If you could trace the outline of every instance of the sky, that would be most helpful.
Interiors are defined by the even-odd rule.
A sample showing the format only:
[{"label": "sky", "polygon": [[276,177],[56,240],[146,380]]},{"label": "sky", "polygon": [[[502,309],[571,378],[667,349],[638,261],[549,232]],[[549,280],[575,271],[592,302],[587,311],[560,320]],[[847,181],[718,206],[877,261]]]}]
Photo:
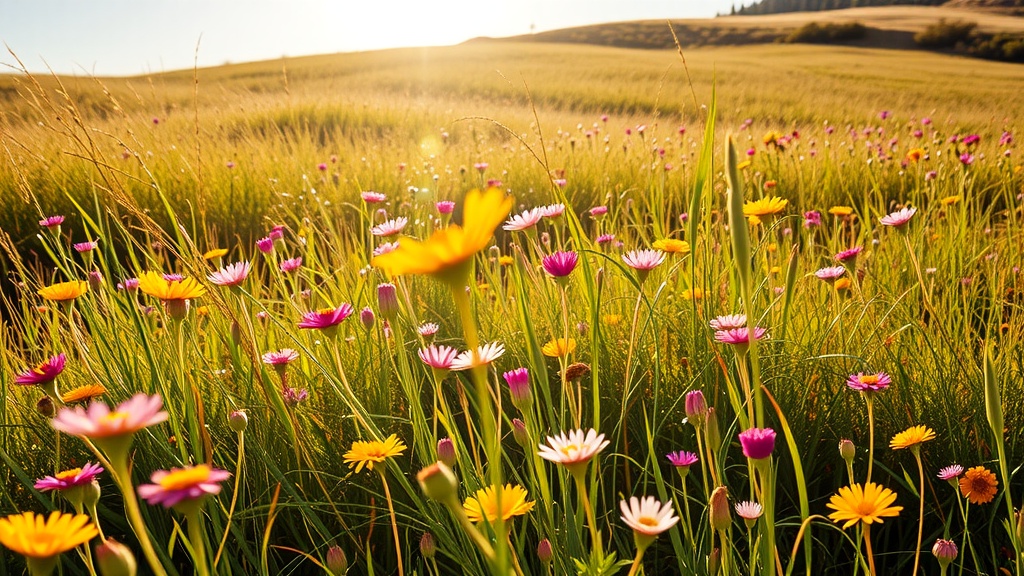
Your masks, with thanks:
[{"label": "sky", "polygon": [[16,60],[7,50],[13,51],[29,71],[80,75],[127,76],[190,68],[197,62],[199,67],[305,55],[372,50],[395,47],[451,45],[479,36],[501,37],[588,24],[626,20],[712,17],[718,12],[729,12],[731,0],[0,0],[0,41],[8,48],[0,53],[0,73],[11,72]]}]

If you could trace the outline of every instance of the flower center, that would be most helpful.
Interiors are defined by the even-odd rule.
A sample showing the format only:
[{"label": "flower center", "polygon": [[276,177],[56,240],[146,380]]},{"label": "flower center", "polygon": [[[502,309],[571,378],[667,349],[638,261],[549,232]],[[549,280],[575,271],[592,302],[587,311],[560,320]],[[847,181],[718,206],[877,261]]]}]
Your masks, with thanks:
[{"label": "flower center", "polygon": [[568,457],[573,451],[580,451],[582,447],[577,444],[567,444],[561,448],[561,452]]},{"label": "flower center", "polygon": [[867,501],[861,501],[854,507],[854,511],[861,517],[869,517],[874,516],[876,511],[875,508],[874,503]]},{"label": "flower center", "polygon": [[326,315],[331,314],[335,311],[334,310],[333,308],[324,308],[317,310],[317,314],[322,315]]},{"label": "flower center", "polygon": [[59,480],[67,480],[72,479],[76,476],[82,472],[81,468],[75,468],[64,471],[58,473],[55,477]]},{"label": "flower center", "polygon": [[115,411],[103,416],[100,420],[103,424],[114,425],[119,424],[126,420],[129,416],[129,414],[125,412]]},{"label": "flower center", "polygon": [[180,490],[188,488],[207,481],[210,475],[210,467],[204,464],[190,468],[174,470],[170,472],[159,481],[159,485],[166,490]]},{"label": "flower center", "polygon": [[860,381],[862,384],[871,385],[878,384],[880,380],[879,376],[877,375],[864,375],[860,376]]},{"label": "flower center", "polygon": [[642,516],[637,519],[638,523],[645,526],[654,527],[658,526],[660,524],[656,518],[646,516]]}]

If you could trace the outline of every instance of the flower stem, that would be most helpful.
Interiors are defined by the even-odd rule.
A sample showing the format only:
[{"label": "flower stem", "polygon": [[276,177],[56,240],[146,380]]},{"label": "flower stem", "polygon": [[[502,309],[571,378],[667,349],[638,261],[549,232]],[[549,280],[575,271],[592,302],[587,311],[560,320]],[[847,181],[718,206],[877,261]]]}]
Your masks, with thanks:
[{"label": "flower stem", "polygon": [[144,555],[152,571],[155,576],[166,576],[166,573],[154,549],[141,513],[138,501],[133,488],[127,466],[127,461],[112,461],[111,473],[122,494],[124,502],[126,515],[138,539]]},{"label": "flower stem", "polygon": [[916,576],[918,572],[923,532],[924,498],[924,481],[923,466],[920,454],[919,446],[914,446],[913,451],[917,464],[919,472],[919,481],[920,485],[919,492],[920,498],[919,517],[917,541],[915,552],[914,568],[911,574]]},{"label": "flower stem", "polygon": [[209,576],[209,567],[206,556],[205,535],[202,528],[202,514],[201,507],[198,507],[185,518],[188,525],[189,540],[192,546],[193,552],[193,558],[196,569],[197,576]]},{"label": "flower stem", "polygon": [[384,468],[380,466],[378,469],[383,485],[390,516],[398,565],[398,570],[399,576],[404,576],[404,570],[402,556],[402,551],[400,543],[396,517],[392,499]]},{"label": "flower stem", "polygon": [[583,504],[592,541],[590,546],[599,549],[603,552],[603,545],[598,532],[594,512],[588,494],[584,477],[586,471],[579,471],[581,472],[572,474],[576,482],[579,493]]},{"label": "flower stem", "polygon": [[872,472],[874,457],[873,459],[874,447],[874,424],[873,403],[873,399],[869,393],[865,395],[869,424],[869,453],[867,474],[865,484],[871,481]]},{"label": "flower stem", "polygon": [[646,547],[638,547],[637,550],[636,555],[629,571],[628,576],[636,576],[641,569],[642,565],[642,559],[646,550]]},{"label": "flower stem", "polygon": [[877,573],[874,561],[870,537],[870,524],[864,524],[863,538],[866,546],[866,554],[868,559],[870,574],[872,576],[877,576]]},{"label": "flower stem", "polygon": [[237,502],[241,475],[244,462],[244,430],[238,433],[238,455],[234,478],[234,485],[231,502],[228,510],[226,526],[214,560],[213,567],[215,571],[225,547],[227,539],[229,534],[234,512]]}]

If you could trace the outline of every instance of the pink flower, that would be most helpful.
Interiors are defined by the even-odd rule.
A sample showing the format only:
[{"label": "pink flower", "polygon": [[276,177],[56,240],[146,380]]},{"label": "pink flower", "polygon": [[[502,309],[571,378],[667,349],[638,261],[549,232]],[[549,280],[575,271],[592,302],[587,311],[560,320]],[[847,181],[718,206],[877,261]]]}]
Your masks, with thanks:
[{"label": "pink flower", "polygon": [[34,486],[37,490],[44,491],[48,491],[55,490],[60,491],[91,484],[96,477],[104,471],[104,468],[97,464],[87,462],[83,467],[60,472],[54,476],[47,476],[36,481]]},{"label": "pink flower", "polygon": [[383,242],[373,250],[373,256],[379,256],[391,252],[399,247],[399,242],[398,241],[394,242]]},{"label": "pink flower", "polygon": [[544,215],[541,208],[535,208],[525,211],[520,214],[512,216],[503,226],[503,230],[510,231],[520,231],[528,229],[532,227],[538,223]]},{"label": "pink flower", "polygon": [[719,316],[709,322],[710,327],[715,330],[729,330],[743,328],[747,325],[747,317],[743,314],[735,314],[729,315]]},{"label": "pink flower", "polygon": [[694,452],[680,451],[667,454],[666,456],[672,466],[679,468],[686,467],[686,468],[698,462],[698,457]]},{"label": "pink flower", "polygon": [[79,253],[83,253],[88,252],[95,250],[98,246],[98,242],[94,241],[86,241],[88,242],[77,243],[73,244],[73,248]]},{"label": "pink flower", "polygon": [[735,504],[734,508],[738,516],[751,523],[761,517],[763,513],[763,508],[761,504],[753,501],[743,501]]},{"label": "pink flower", "polygon": [[568,276],[575,268],[578,262],[578,254],[573,251],[559,251],[546,256],[542,260],[542,265],[546,273],[555,278],[563,278]]},{"label": "pink flower", "polygon": [[241,285],[245,280],[251,269],[250,263],[246,262],[237,262],[226,266],[208,276],[208,280],[212,283],[219,286],[232,287]]},{"label": "pink flower", "polygon": [[479,162],[474,164],[474,168],[482,174],[489,167],[488,163],[484,162]]},{"label": "pink flower", "polygon": [[876,392],[884,390],[891,384],[891,377],[882,371],[874,374],[860,373],[854,374],[849,376],[847,382],[848,387],[854,390],[862,392]]},{"label": "pink flower", "polygon": [[333,333],[335,327],[354,313],[353,307],[349,303],[344,303],[336,308],[326,308],[305,313],[298,324],[298,328],[303,329],[311,329],[328,330]]},{"label": "pink flower", "polygon": [[274,247],[274,239],[268,236],[257,240],[256,245],[259,250],[265,254],[273,253]]},{"label": "pink flower", "polygon": [[289,273],[298,270],[301,266],[303,261],[302,257],[293,258],[285,260],[280,263],[280,270],[285,273]]},{"label": "pink flower", "polygon": [[916,214],[917,209],[912,207],[910,208],[905,208],[882,217],[879,220],[881,224],[886,226],[901,227],[908,222]]},{"label": "pink flower", "polygon": [[451,214],[454,210],[455,206],[455,202],[451,201],[438,201],[435,205],[436,209],[440,214],[447,215]]},{"label": "pink flower", "polygon": [[422,336],[426,337],[430,337],[434,335],[438,332],[439,328],[438,324],[430,322],[427,322],[418,327],[417,332]]},{"label": "pink flower", "polygon": [[969,153],[965,152],[959,156],[960,162],[965,166],[973,164],[974,160],[975,160],[975,156]]},{"label": "pink flower", "polygon": [[816,211],[808,211],[804,213],[804,220],[803,224],[804,228],[809,228],[819,226],[821,225],[821,216],[820,212]]},{"label": "pink flower", "polygon": [[384,222],[371,228],[371,233],[375,236],[379,236],[383,237],[390,236],[400,233],[408,223],[408,219],[405,217],[399,217]]},{"label": "pink flower", "polygon": [[183,502],[190,502],[220,493],[221,487],[219,483],[230,477],[230,473],[224,470],[217,469],[205,464],[194,466],[187,466],[183,468],[173,468],[169,470],[159,470],[153,473],[151,477],[152,484],[145,484],[138,486],[137,493],[151,505],[161,505],[167,508],[172,508]]},{"label": "pink flower", "polygon": [[283,240],[284,236],[285,225],[274,225],[268,235],[270,239],[275,241],[279,240]]},{"label": "pink flower", "polygon": [[688,421],[696,427],[702,426],[706,420],[708,412],[708,408],[704,394],[701,390],[694,390],[686,393],[684,406]]},{"label": "pink flower", "polygon": [[150,426],[164,422],[169,418],[168,413],[162,410],[162,398],[158,395],[150,396],[140,392],[121,404],[113,411],[102,401],[92,401],[86,410],[81,407],[62,408],[52,421],[53,428],[70,435],[86,437],[92,439],[104,439],[129,435]]},{"label": "pink flower", "polygon": [[595,242],[600,245],[606,244],[612,242],[616,237],[612,234],[602,234],[595,239]]},{"label": "pink flower", "polygon": [[308,391],[304,388],[298,389],[290,387],[283,390],[284,402],[289,406],[296,406],[302,402],[306,401],[308,398]]},{"label": "pink flower", "polygon": [[49,383],[55,379],[64,370],[66,362],[66,356],[63,352],[52,357],[41,363],[34,368],[17,375],[14,383],[20,385],[37,385]]},{"label": "pink flower", "polygon": [[427,347],[419,350],[418,355],[422,362],[434,369],[441,370],[450,370],[458,354],[458,350],[449,346],[432,344]]},{"label": "pink flower", "polygon": [[528,368],[521,367],[503,374],[504,379],[508,385],[513,404],[516,407],[522,410],[529,406],[532,399]]},{"label": "pink flower", "polygon": [[636,270],[644,271],[648,271],[663,263],[666,257],[665,253],[659,250],[649,249],[642,249],[640,250],[633,250],[623,255],[622,258],[627,265]]},{"label": "pink flower", "polygon": [[61,215],[55,215],[44,218],[38,222],[41,227],[45,227],[52,230],[60,226],[64,221],[65,217]]},{"label": "pink flower", "polygon": [[937,477],[942,480],[949,481],[957,478],[965,471],[962,465],[954,464],[943,468],[938,472]]},{"label": "pink flower", "polygon": [[138,278],[126,278],[121,282],[117,283],[117,289],[119,290],[134,291],[138,289],[139,283]]},{"label": "pink flower", "polygon": [[318,170],[322,171],[326,171],[328,168],[328,167],[327,163],[319,163],[317,166]]},{"label": "pink flower", "polygon": [[386,195],[382,193],[373,191],[365,191],[361,193],[361,197],[363,201],[369,204],[382,202],[386,200]]},{"label": "pink flower", "polygon": [[770,457],[774,449],[776,434],[774,430],[770,428],[751,428],[738,435],[744,455],[753,460],[762,460]]},{"label": "pink flower", "polygon": [[[747,327],[743,328],[716,331],[714,337],[716,341],[723,343],[734,345],[745,345],[749,344],[749,331]],[[766,329],[759,327],[754,327],[754,336],[755,340],[760,340],[766,337]]]},{"label": "pink flower", "polygon": [[834,256],[834,260],[842,262],[851,261],[855,260],[858,255],[863,251],[863,247],[859,246],[854,247],[849,249],[838,253]]},{"label": "pink flower", "polygon": [[550,218],[556,218],[560,216],[564,213],[565,208],[564,204],[559,203],[557,204],[553,204],[542,207],[540,209],[542,213],[543,217]]},{"label": "pink flower", "polygon": [[298,351],[288,348],[283,348],[277,351],[270,351],[263,354],[262,359],[264,363],[273,366],[285,365],[298,359],[300,355]]},{"label": "pink flower", "polygon": [[608,207],[601,205],[603,206],[598,206],[592,207],[589,211],[590,216],[593,218],[597,218],[604,215],[608,212]]},{"label": "pink flower", "polygon": [[842,266],[835,266],[833,267],[827,267],[819,269],[814,273],[817,278],[830,284],[835,282],[840,277],[846,273],[846,268]]}]

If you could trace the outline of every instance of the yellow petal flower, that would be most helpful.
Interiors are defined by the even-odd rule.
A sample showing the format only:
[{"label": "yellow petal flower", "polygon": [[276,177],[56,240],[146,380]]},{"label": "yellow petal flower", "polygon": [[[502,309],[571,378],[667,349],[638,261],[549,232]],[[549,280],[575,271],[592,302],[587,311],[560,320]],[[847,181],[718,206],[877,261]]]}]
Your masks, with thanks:
[{"label": "yellow petal flower", "polygon": [[883,517],[896,517],[903,508],[899,506],[890,506],[896,500],[896,494],[891,490],[869,481],[863,488],[860,484],[841,488],[837,494],[833,495],[827,507],[836,511],[829,514],[829,518],[837,523],[846,522],[841,528],[845,529],[859,522],[866,524],[881,523]]},{"label": "yellow petal flower", "polygon": [[84,281],[71,281],[51,285],[40,289],[37,293],[46,300],[53,301],[70,301],[75,299],[84,294],[88,291],[88,284]]},{"label": "yellow petal flower", "polygon": [[464,504],[464,509],[470,521],[477,523],[481,522],[485,519],[489,522],[496,522],[500,516],[504,522],[514,517],[527,514],[533,509],[535,502],[527,500],[528,494],[524,488],[518,485],[507,484],[500,491],[501,507],[500,512],[498,506],[498,493],[494,485],[478,490],[473,497],[467,498]]},{"label": "yellow petal flower", "polygon": [[29,512],[9,516],[0,520],[0,543],[17,553],[30,558],[44,559],[53,557],[86,543],[99,534],[88,516],[80,514],[65,514],[54,510],[48,517]]}]

